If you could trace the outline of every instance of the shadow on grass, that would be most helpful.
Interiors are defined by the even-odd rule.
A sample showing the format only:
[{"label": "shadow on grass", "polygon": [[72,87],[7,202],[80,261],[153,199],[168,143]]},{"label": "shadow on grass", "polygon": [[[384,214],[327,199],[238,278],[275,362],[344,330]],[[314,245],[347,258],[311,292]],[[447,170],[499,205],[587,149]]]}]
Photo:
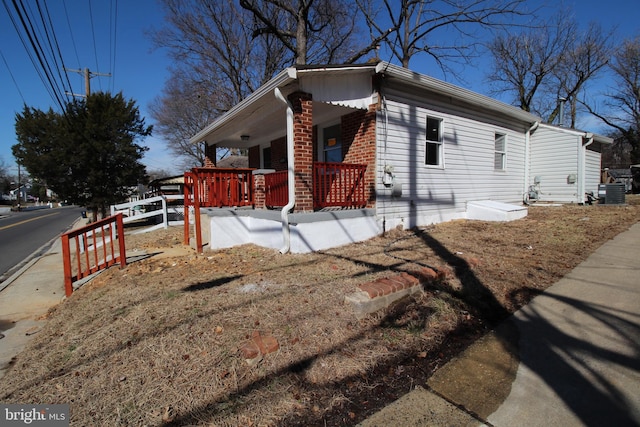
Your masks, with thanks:
[{"label": "shadow on grass", "polygon": [[[438,364],[443,362],[442,357],[437,356],[438,360],[422,360],[415,355],[420,351],[416,348],[397,349],[390,357],[377,361],[366,374],[347,377],[336,383],[331,382],[311,385],[304,380],[304,372],[319,358],[343,350],[353,343],[370,337],[373,332],[387,328],[397,328],[402,325],[408,328],[426,325],[425,319],[416,319],[414,314],[414,322],[406,323],[407,309],[396,305],[380,322],[322,351],[284,367],[238,389],[226,399],[226,408],[230,408],[229,402],[234,402],[232,412],[239,411],[251,393],[276,381],[281,381],[283,376],[305,388],[307,392],[318,397],[317,405],[321,405],[324,397],[328,405],[336,388],[349,400],[348,408],[340,407],[319,416],[310,411],[303,414],[289,415],[279,424],[283,426],[334,424],[352,425],[408,392],[407,381],[416,384],[423,384]],[[463,286],[463,290],[457,293],[443,286],[442,290],[450,293],[454,298],[463,300],[466,306],[478,307],[476,315],[495,325],[510,314],[476,276],[467,262],[450,251],[436,239],[418,230],[415,234],[440,257],[453,267]],[[467,326],[458,324],[448,335],[457,337],[453,340],[445,338],[431,353],[438,355],[445,353],[447,360],[462,351],[471,341],[459,338],[468,335],[478,339],[480,333],[476,330],[470,330]],[[179,416],[168,425],[176,426],[212,420],[221,401],[215,400]],[[401,263],[385,266],[339,256],[339,258],[366,265],[370,272],[389,271],[400,272]],[[352,393],[346,384],[363,383],[380,385],[367,390]],[[410,366],[406,372],[412,375],[394,377],[388,373],[400,366]],[[361,401],[376,402],[376,406],[362,409]],[[417,308],[418,316],[428,315],[430,311]],[[358,414],[355,418],[344,417],[345,413],[354,411]]]},{"label": "shadow on grass", "polygon": [[233,276],[229,276],[220,278],[205,282],[197,283],[188,286],[182,289],[187,292],[193,292],[206,290],[221,286],[240,278],[244,276],[240,275],[235,275]]},{"label": "shadow on grass", "polygon": [[469,306],[474,308],[477,315],[489,322],[493,326],[503,320],[510,314],[476,275],[466,260],[458,256],[447,248],[439,241],[425,231],[417,230],[415,234],[443,260],[454,269],[455,274],[461,283],[462,287],[461,291],[446,290],[454,296],[462,300]]}]

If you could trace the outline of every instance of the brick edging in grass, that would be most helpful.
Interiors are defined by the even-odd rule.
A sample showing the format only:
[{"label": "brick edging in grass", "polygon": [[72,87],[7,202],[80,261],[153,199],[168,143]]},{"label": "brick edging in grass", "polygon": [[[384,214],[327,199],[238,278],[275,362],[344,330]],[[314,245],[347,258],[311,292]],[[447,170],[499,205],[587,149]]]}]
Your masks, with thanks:
[{"label": "brick edging in grass", "polygon": [[425,267],[409,273],[405,272],[389,277],[378,279],[374,281],[362,284],[358,286],[359,291],[345,297],[346,302],[352,305],[357,318],[362,318],[369,314],[387,307],[392,303],[406,296],[422,291],[424,285],[444,279],[452,273],[446,268],[435,270],[431,268]]}]

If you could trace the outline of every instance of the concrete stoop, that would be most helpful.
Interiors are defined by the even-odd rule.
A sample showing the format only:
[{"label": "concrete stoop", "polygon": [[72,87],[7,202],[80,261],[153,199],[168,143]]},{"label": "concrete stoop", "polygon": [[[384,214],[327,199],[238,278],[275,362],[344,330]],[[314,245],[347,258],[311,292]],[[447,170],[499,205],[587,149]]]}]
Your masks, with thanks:
[{"label": "concrete stoop", "polygon": [[394,302],[402,298],[415,293],[422,292],[424,285],[446,278],[451,273],[449,269],[444,268],[436,270],[426,267],[410,273],[404,272],[394,276],[379,279],[372,282],[365,283],[358,286],[358,291],[345,297],[345,301],[353,307],[356,316],[359,320],[370,314],[385,308]]},{"label": "concrete stoop", "polygon": [[499,221],[504,222],[511,221],[523,218],[527,216],[528,210],[526,207],[489,200],[482,201],[472,201],[467,203],[467,219],[473,220],[494,221]]}]

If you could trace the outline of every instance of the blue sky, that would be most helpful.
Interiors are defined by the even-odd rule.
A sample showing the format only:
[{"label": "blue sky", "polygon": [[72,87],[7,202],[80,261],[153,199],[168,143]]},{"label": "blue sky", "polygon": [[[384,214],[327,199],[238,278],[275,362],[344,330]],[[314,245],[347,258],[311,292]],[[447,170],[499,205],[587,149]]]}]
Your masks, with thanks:
[{"label": "blue sky", "polygon": [[[92,72],[111,73],[111,77],[95,77],[91,79],[91,90],[122,91],[125,97],[135,100],[148,124],[154,124],[148,113],[149,103],[161,93],[171,63],[164,50],[154,49],[147,32],[163,25],[163,15],[155,0],[117,1],[117,18],[114,25],[113,0],[50,0],[46,2],[65,66],[71,69],[89,68]],[[43,110],[56,109],[56,104],[37,72],[10,19],[4,5],[13,10],[12,0],[4,0],[0,10],[0,89],[0,157],[11,174],[17,174],[17,168],[10,147],[17,143],[14,127],[16,113],[22,111],[23,103]],[[636,0],[610,0],[606,2],[590,0],[565,1],[566,6],[572,9],[582,26],[596,21],[606,29],[616,27],[618,39],[640,35],[640,3]],[[143,160],[150,170],[166,170],[172,173],[182,173],[175,168],[173,158],[168,153],[162,140],[154,136],[144,139],[144,145],[150,147]],[[464,72],[465,83],[460,86],[488,95],[484,70],[489,63],[479,58],[476,66]],[[443,79],[438,69],[432,69],[429,64],[416,58],[411,63],[411,69]],[[81,74],[71,72],[67,74],[74,93],[85,93]],[[609,76],[605,76],[593,84],[593,91],[601,91],[612,84]],[[596,132],[606,130],[594,121],[585,121],[580,127]],[[37,4],[34,0],[22,0],[32,16],[38,17]],[[543,10],[547,14],[558,13],[559,2],[547,2]],[[544,3],[530,0],[528,8],[535,8]],[[115,25],[115,51],[112,33]],[[380,56],[385,59],[383,51]]]}]

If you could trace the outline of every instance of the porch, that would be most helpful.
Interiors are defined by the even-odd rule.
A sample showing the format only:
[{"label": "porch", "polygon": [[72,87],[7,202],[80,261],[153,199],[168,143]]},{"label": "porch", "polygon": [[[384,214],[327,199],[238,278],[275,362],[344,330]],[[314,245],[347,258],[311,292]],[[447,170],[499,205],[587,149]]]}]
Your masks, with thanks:
[{"label": "porch", "polygon": [[[335,246],[336,233],[327,233],[333,227],[347,235],[344,244],[359,240],[378,234],[373,209],[365,209],[369,200],[365,176],[367,165],[326,162],[312,162],[311,190],[313,211],[291,213],[283,212],[289,201],[288,172],[249,168],[243,169],[195,168],[184,174],[185,225],[184,232],[185,244],[189,244],[192,233],[190,223],[194,223],[195,248],[201,253],[205,242],[211,250],[246,243],[254,243],[268,247],[279,248],[283,245],[282,230],[286,225],[293,240],[291,251],[304,252]],[[204,233],[210,235],[208,243],[203,241],[203,228],[209,229]],[[192,222],[189,216],[192,211],[194,217]],[[358,240],[353,240],[351,234],[355,234]],[[203,217],[208,223],[202,224]],[[323,210],[331,212],[317,212]]]}]

